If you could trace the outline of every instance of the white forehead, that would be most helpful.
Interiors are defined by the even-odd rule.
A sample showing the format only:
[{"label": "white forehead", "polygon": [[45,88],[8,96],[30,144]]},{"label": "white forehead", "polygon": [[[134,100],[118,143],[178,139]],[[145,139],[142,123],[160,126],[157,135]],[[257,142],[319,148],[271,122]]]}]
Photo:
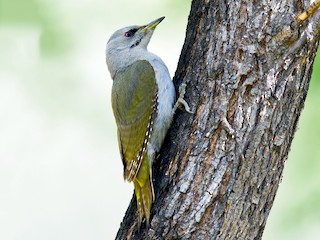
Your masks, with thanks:
[{"label": "white forehead", "polygon": [[108,43],[113,39],[115,39],[121,36],[124,36],[124,33],[132,29],[135,29],[140,27],[137,25],[132,25],[134,26],[130,26],[122,28],[114,32],[111,36],[108,41]]}]

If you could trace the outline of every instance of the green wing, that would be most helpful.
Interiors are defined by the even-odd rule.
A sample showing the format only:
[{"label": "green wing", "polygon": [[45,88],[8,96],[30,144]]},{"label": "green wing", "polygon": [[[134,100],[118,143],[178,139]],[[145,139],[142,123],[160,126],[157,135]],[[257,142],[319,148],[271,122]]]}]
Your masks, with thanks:
[{"label": "green wing", "polygon": [[112,93],[112,106],[118,129],[118,138],[120,151],[124,167],[124,178],[131,182],[138,173],[147,144],[152,127],[156,104],[153,103],[157,98],[155,76],[154,70],[150,63],[144,60],[140,60],[135,62],[124,70],[116,74],[113,82]]}]

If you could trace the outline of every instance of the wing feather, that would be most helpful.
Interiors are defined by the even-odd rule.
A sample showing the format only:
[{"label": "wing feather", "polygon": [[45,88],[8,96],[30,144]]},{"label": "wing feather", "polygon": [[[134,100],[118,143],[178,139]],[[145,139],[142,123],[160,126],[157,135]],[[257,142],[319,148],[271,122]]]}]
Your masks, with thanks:
[{"label": "wing feather", "polygon": [[143,59],[135,62],[124,70],[116,74],[114,79],[112,93],[112,105],[118,129],[118,135],[119,147],[124,167],[124,178],[130,181],[134,180],[139,170],[144,153],[147,149],[147,144],[152,131],[152,126],[155,118],[157,103],[157,90],[154,70],[151,64]]}]

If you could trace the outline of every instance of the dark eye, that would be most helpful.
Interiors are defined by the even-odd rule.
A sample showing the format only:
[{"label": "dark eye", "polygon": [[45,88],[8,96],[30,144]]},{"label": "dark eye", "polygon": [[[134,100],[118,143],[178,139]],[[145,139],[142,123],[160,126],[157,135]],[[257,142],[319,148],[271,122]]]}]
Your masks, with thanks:
[{"label": "dark eye", "polygon": [[124,36],[125,34],[125,37],[131,37],[135,34],[132,33],[134,32],[129,31],[125,32]]},{"label": "dark eye", "polygon": [[125,32],[124,36],[127,37],[132,37],[138,29],[132,29],[130,30],[126,32]]}]

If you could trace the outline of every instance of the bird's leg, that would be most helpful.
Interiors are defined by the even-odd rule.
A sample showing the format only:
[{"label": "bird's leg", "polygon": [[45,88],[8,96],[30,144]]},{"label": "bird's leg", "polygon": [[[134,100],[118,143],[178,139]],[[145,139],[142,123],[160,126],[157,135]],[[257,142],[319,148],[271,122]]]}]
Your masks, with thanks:
[{"label": "bird's leg", "polygon": [[182,83],[179,88],[179,96],[173,108],[173,114],[174,114],[178,107],[182,106],[183,105],[186,111],[189,113],[193,114],[195,112],[192,112],[188,104],[184,99],[184,97],[186,90],[186,84],[184,83]]}]

